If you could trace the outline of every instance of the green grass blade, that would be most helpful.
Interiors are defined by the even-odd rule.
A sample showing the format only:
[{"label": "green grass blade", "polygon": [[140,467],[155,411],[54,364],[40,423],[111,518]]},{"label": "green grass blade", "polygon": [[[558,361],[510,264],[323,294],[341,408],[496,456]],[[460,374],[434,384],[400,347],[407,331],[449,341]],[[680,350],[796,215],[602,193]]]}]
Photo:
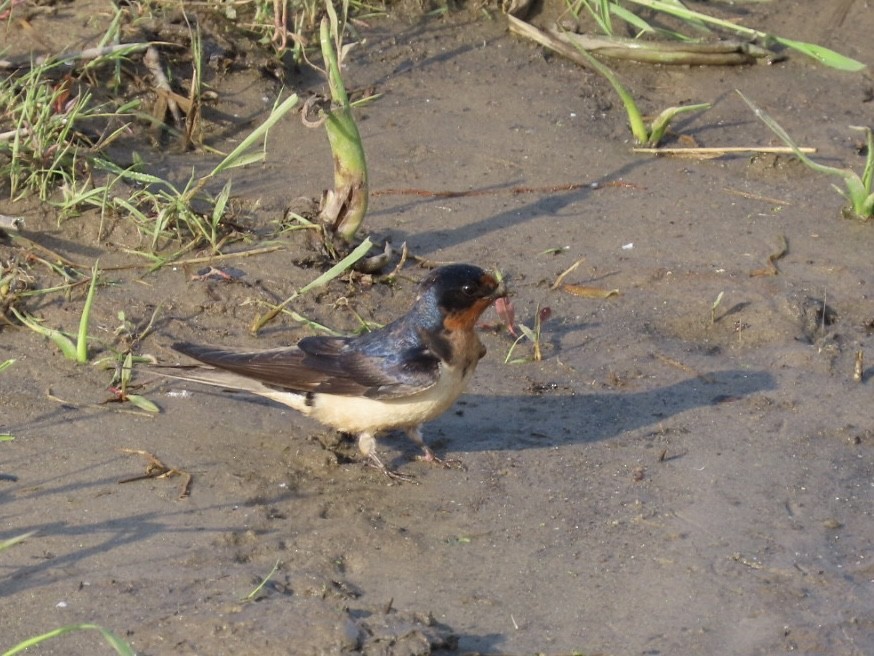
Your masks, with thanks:
[{"label": "green grass blade", "polygon": [[357,262],[364,257],[373,245],[369,237],[360,244],[348,255],[327,271],[306,285],[298,291],[298,295],[303,294],[315,288],[323,286],[349,269]]},{"label": "green grass blade", "polygon": [[874,133],[869,127],[853,127],[866,133],[866,162],[862,177],[862,182],[864,187],[868,193],[873,192],[872,185],[874,182]]},{"label": "green grass blade", "polygon": [[514,350],[521,340],[526,339],[524,334],[518,337],[511,346],[508,351],[505,357],[504,364],[514,364],[527,361],[523,359],[511,360]]},{"label": "green grass blade", "polygon": [[772,36],[775,41],[787,47],[791,48],[816,60],[826,66],[839,70],[849,72],[858,72],[865,69],[866,65],[849,57],[843,55],[823,46],[811,43],[798,41],[778,36]]},{"label": "green grass blade", "polygon": [[840,169],[815,162],[804,153],[800,151],[799,147],[782,126],[778,123],[766,112],[757,106],[751,101],[741,92],[737,91],[740,96],[751,109],[757,117],[771,129],[787,146],[791,148],[796,156],[806,165],[813,170],[818,172],[836,176],[845,177],[848,172],[853,173],[845,169]]},{"label": "green grass blade", "polygon": [[136,656],[134,651],[129,644],[108,630],[97,625],[84,623],[61,627],[37,636],[29,638],[21,642],[4,652],[0,656],[12,656],[48,640],[73,632],[91,630],[95,630],[99,632],[107,642],[121,656]]},{"label": "green grass blade", "polygon": [[611,2],[610,8],[610,12],[633,27],[638,31],[638,35],[646,33],[654,33],[655,31],[651,25],[639,16],[629,11],[620,5]]},{"label": "green grass blade", "polygon": [[87,351],[88,329],[95,292],[98,275],[98,264],[96,261],[92,269],[92,275],[91,280],[80,320],[79,329],[77,337],[77,350],[76,361],[80,363],[86,363],[88,354]]},{"label": "green grass blade", "polygon": [[219,163],[207,177],[212,177],[225,170],[255,161],[250,158],[241,159],[243,154],[259,140],[266,135],[269,130],[292,109],[297,105],[299,99],[297,94],[293,94],[273,109],[267,119],[247,136],[243,140],[240,144]]},{"label": "green grass blade", "polygon": [[38,532],[35,530],[1,541],[0,542],[0,551],[6,549],[24,541]]},{"label": "green grass blade", "polygon": [[125,397],[127,401],[136,407],[147,412],[156,414],[160,413],[159,407],[151,401],[140,395],[134,394],[130,394]]},{"label": "green grass blade", "polygon": [[671,122],[679,114],[709,109],[712,106],[708,103],[701,103],[692,105],[670,107],[662,111],[653,122],[651,128],[647,146],[654,147],[658,145]]},{"label": "green grass blade", "polygon": [[132,352],[128,352],[122,364],[120,375],[120,384],[122,391],[126,390],[132,378],[133,360]]},{"label": "green grass blade", "polygon": [[[224,215],[225,210],[230,196],[232,181],[228,180],[217,197],[215,203],[211,216],[211,220],[214,233]],[[215,233],[212,238],[215,239]]]},{"label": "green grass blade", "polygon": [[247,596],[242,599],[242,601],[251,601],[255,599],[258,594],[280,568],[281,564],[281,560],[277,559],[272,569],[252,591]]},{"label": "green grass blade", "polygon": [[280,304],[262,315],[256,317],[249,331],[256,335],[265,325],[279,314],[290,303],[303,294],[315,288],[323,286],[353,266],[356,262],[364,257],[373,245],[369,236],[348,255],[324,273],[294,293]]},{"label": "green grass blade", "polygon": [[598,25],[601,31],[605,34],[612,36],[613,32],[612,24],[609,18],[609,11],[606,15],[601,12],[603,12],[604,4],[603,0],[599,0],[597,10],[588,0],[583,0],[583,5],[587,10],[592,18]]},{"label": "green grass blade", "polygon": [[14,307],[10,307],[9,309],[21,323],[35,332],[51,340],[61,351],[65,358],[72,360],[77,361],[77,351],[76,346],[70,338],[62,332],[42,326],[35,318],[22,314]]},{"label": "green grass blade", "polygon": [[15,359],[8,359],[0,363],[0,372],[1,372],[10,367],[15,361]]},{"label": "green grass blade", "polygon": [[649,139],[649,132],[645,124],[641,113],[632,95],[621,83],[618,77],[610,68],[603,64],[578,44],[573,45],[593,69],[607,79],[619,96],[625,108],[628,118],[632,133],[638,143],[643,144],[647,143]]},{"label": "green grass blade", "polygon": [[851,203],[856,216],[864,219],[871,218],[874,201],[870,197],[870,188],[866,188],[864,181],[852,170],[848,168],[843,169],[820,164],[814,161],[801,151],[798,146],[785,130],[771,117],[763,110],[759,108],[739,91],[737,92],[759,119],[763,121],[793,152],[803,163],[814,171],[842,178],[846,186],[847,192],[837,188],[838,192],[845,196]]}]

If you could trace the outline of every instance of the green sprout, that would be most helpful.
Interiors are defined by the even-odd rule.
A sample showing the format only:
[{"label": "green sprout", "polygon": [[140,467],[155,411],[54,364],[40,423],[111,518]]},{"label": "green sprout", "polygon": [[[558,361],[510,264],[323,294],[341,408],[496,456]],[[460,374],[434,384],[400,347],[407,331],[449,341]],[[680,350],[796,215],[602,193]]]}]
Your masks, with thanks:
[{"label": "green sprout", "polygon": [[[1,372],[10,367],[15,361],[15,359],[8,359],[0,363],[0,372]],[[0,441],[10,441],[14,440],[14,436],[9,433],[4,432],[0,432]],[[7,546],[12,546],[4,542],[0,542],[0,551]],[[23,539],[28,536],[25,536],[20,539]],[[8,540],[5,542],[9,542]]]},{"label": "green sprout", "polygon": [[[505,364],[515,364],[542,360],[542,343],[541,339],[542,331],[542,324],[548,320],[552,314],[551,308],[538,305],[536,310],[533,329],[526,326],[520,322],[514,325],[519,328],[521,333],[510,347],[504,361]],[[531,358],[523,358],[511,359],[514,351],[516,347],[522,339],[527,339],[532,343],[533,353]]]},{"label": "green sprout", "polygon": [[716,313],[719,306],[720,305],[724,295],[724,291],[721,291],[718,295],[715,300],[712,304],[710,309],[711,315],[711,325],[714,325],[716,322]]},{"label": "green sprout", "polygon": [[10,310],[22,324],[41,335],[51,340],[61,351],[66,358],[81,364],[88,362],[88,330],[98,276],[98,265],[96,261],[93,267],[89,286],[79,325],[76,343],[64,332],[43,326],[39,320],[32,316],[21,313],[15,307],[10,306]]},{"label": "green sprout", "polygon": [[[157,414],[161,411],[156,404],[141,395],[128,393],[132,377],[134,358],[132,353],[128,352],[125,357],[119,372],[112,382],[119,382],[117,387],[111,386],[110,391],[114,393],[114,397],[110,398],[109,401],[122,403],[127,402],[136,407],[144,411]],[[139,357],[135,359],[140,362],[154,362],[154,358],[143,357]]]},{"label": "green sprout", "polygon": [[776,120],[738,91],[739,95],[761,121],[765,123],[794,153],[806,166],[817,172],[842,178],[845,185],[846,191],[833,184],[833,188],[850,202],[850,207],[845,209],[845,214],[849,214],[866,221],[874,216],[874,191],[871,186],[874,179],[874,135],[869,127],[852,127],[865,133],[867,150],[865,167],[861,176],[851,169],[834,167],[817,163],[800,150],[796,143]]},{"label": "green sprout", "polygon": [[257,600],[259,594],[264,587],[276,573],[280,568],[282,564],[281,560],[277,559],[271,571],[261,580],[257,586],[241,600],[245,602]]}]

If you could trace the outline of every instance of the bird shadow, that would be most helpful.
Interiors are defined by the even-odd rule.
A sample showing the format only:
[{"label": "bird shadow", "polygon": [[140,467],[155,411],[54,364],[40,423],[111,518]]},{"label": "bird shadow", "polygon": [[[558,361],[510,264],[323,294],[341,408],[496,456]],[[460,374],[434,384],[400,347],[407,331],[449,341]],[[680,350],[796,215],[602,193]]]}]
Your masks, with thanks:
[{"label": "bird shadow", "polygon": [[555,447],[569,444],[592,443],[615,438],[625,433],[653,425],[690,410],[736,402],[755,394],[775,388],[775,379],[766,371],[724,370],[683,380],[667,386],[632,392],[626,391],[581,393],[559,387],[542,387],[525,396],[492,396],[469,394],[462,397],[451,411],[431,424],[425,433],[426,440],[443,451],[458,452],[471,452]]}]

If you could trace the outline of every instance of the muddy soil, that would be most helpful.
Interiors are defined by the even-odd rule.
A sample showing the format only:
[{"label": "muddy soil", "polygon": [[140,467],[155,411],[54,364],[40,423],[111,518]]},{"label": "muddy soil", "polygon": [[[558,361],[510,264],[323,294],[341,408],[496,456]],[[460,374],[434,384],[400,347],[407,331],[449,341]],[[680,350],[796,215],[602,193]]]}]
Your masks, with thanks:
[{"label": "muddy soil", "polygon": [[[505,332],[483,331],[489,353],[457,407],[425,428],[426,439],[440,454],[464,461],[464,469],[442,469],[414,460],[417,448],[400,435],[379,442],[394,467],[416,476],[417,484],[393,484],[357,460],[354,446],[287,409],[263,401],[164,380],[139,366],[134,379],[162,411],[153,417],[110,402],[106,370],[72,364],[36,333],[8,325],[0,326],[0,359],[17,359],[0,377],[0,429],[16,438],[0,444],[0,540],[35,531],[27,541],[0,553],[0,647],[72,622],[97,623],[125,638],[139,654],[532,654],[874,654],[874,408],[870,365],[853,381],[856,352],[874,360],[874,225],[844,219],[830,181],[781,156],[734,156],[701,161],[633,154],[622,108],[604,80],[507,33],[504,18],[463,11],[442,17],[368,21],[347,65],[347,84],[383,95],[358,113],[374,191],[366,230],[430,260],[471,262],[501,269],[510,279],[518,319],[530,326],[539,306],[549,306],[541,362],[503,363],[513,340]],[[874,125],[871,73],[841,74],[792,53],[784,61],[731,69],[615,65],[648,113],[679,102],[713,102],[713,109],[681,120],[675,129],[705,146],[766,146],[775,140],[733,91],[740,88],[827,162],[862,169],[854,125]],[[281,299],[318,275],[300,232],[280,236],[281,251],[221,263],[239,276],[236,282],[196,278],[198,266],[109,270],[96,298],[92,332],[101,344],[113,345],[119,310],[137,324],[160,306],[156,330],[138,348],[166,364],[180,361],[168,345],[177,339],[254,348],[292,343],[311,331],[285,317],[254,338],[247,330],[260,302]],[[268,233],[297,196],[314,196],[331,183],[330,155],[323,134],[289,118],[271,132],[266,163],[233,173],[234,192],[250,211],[251,228]],[[842,17],[811,1],[718,6],[763,29],[827,45],[874,64],[874,12],[867,1],[855,0]],[[339,330],[353,330],[361,317],[383,323],[405,311],[425,270],[411,263],[395,286],[337,283],[293,306],[302,315]],[[57,222],[51,212],[5,199],[0,213],[26,215],[26,237],[84,266],[142,263],[121,249],[134,237],[121,223],[99,243],[93,215]],[[263,117],[282,90],[278,80],[243,65],[211,78],[219,100],[209,111],[212,146],[227,149]],[[75,3],[32,19],[47,50],[68,47],[56,21],[93,27],[101,4]],[[52,325],[75,330],[83,297],[32,298],[25,307]],[[78,632],[40,646],[41,654],[109,653],[96,634]],[[142,157],[183,177],[216,159],[152,148]],[[118,482],[144,473],[147,460],[120,449],[144,450],[193,477],[185,499],[181,477]],[[607,299],[588,299],[549,287],[579,257],[585,260],[565,282],[620,291]],[[314,73],[288,71],[288,86],[302,94],[321,86]],[[0,259],[23,258],[24,246],[0,242]],[[464,195],[398,195],[397,190],[475,192]],[[244,599],[278,562],[278,569],[251,602]],[[762,275],[785,238],[789,251]],[[530,357],[530,343],[521,342],[510,359]]]}]

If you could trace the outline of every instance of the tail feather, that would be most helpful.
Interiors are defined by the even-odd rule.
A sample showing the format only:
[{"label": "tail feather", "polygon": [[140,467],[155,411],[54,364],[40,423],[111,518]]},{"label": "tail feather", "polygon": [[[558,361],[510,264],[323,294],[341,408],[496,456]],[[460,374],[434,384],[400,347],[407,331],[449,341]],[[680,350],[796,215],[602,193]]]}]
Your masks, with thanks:
[{"label": "tail feather", "polygon": [[221,388],[228,390],[247,392],[270,399],[293,408],[308,415],[310,409],[307,405],[305,395],[299,393],[275,389],[256,380],[228,371],[200,366],[166,366],[151,369],[163,377]]}]

